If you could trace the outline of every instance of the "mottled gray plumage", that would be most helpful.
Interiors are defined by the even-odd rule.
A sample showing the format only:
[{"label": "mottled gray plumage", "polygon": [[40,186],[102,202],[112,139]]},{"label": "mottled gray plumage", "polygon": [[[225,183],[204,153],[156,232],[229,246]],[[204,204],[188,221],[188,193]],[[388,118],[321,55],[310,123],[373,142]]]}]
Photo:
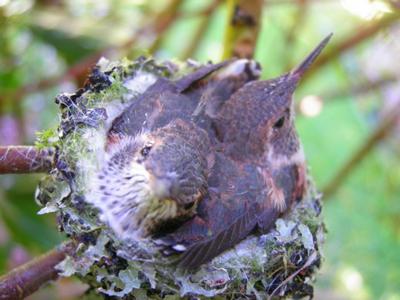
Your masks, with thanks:
[{"label": "mottled gray plumage", "polygon": [[[220,64],[201,67],[195,72],[175,81],[160,78],[115,120],[109,134],[108,145],[110,156],[105,165],[105,171],[99,175],[99,189],[106,201],[110,203],[109,221],[116,232],[127,238],[152,238],[165,254],[181,253],[178,264],[185,268],[195,268],[236,244],[254,231],[268,231],[278,217],[303,196],[305,188],[305,163],[300,144],[295,130],[292,97],[298,82],[329,40],[330,35],[293,71],[278,78],[266,81],[256,81],[260,72],[258,65],[249,60],[232,60]],[[106,180],[113,181],[112,191],[108,191]],[[135,184],[135,176],[144,182]],[[125,193],[115,191],[124,189]]]}]

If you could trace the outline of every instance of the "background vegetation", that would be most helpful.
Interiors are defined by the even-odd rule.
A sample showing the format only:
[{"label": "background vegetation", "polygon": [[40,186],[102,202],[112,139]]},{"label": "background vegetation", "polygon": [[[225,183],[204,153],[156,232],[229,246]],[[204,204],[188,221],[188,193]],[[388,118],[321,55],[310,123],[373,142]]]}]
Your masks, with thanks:
[{"label": "background vegetation", "polygon": [[[329,233],[324,251],[326,259],[317,282],[316,299],[373,299],[400,300],[400,83],[400,22],[399,1],[349,0],[264,0],[260,32],[254,57],[263,65],[263,78],[278,76],[292,67],[328,33],[333,32],[334,36],[327,50],[302,84],[295,96],[298,108],[297,125],[310,167],[310,171],[321,190],[326,191],[324,212]],[[220,61],[223,52],[227,10],[225,1],[214,0],[154,1],[136,0],[71,0],[0,0],[0,145],[23,144],[34,144],[35,133],[57,125],[57,108],[53,100],[58,93],[72,91],[82,85],[89,67],[102,55],[114,59],[126,56],[130,58],[146,53],[165,59],[184,59],[191,58],[201,61]],[[33,199],[39,175],[1,175],[0,180],[0,274],[51,248],[64,239],[57,231],[55,219],[36,215],[38,208]],[[62,280],[57,284],[36,294],[34,299],[70,299],[75,297],[85,288],[71,280]]]}]

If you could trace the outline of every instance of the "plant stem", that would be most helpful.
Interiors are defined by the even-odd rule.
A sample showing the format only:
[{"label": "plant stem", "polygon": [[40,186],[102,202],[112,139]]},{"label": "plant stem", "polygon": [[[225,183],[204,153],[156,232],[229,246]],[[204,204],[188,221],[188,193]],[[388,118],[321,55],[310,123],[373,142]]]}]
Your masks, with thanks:
[{"label": "plant stem", "polygon": [[320,69],[327,64],[331,62],[345,52],[354,48],[363,42],[370,38],[371,38],[382,30],[390,26],[395,22],[399,20],[399,13],[391,13],[379,20],[369,24],[356,30],[355,33],[346,38],[340,42],[335,46],[330,47],[330,52],[329,50],[320,56],[313,65],[303,77],[303,82],[314,74]]},{"label": "plant stem", "polygon": [[351,96],[359,96],[373,92],[386,86],[395,83],[398,79],[394,75],[389,75],[378,79],[374,81],[365,80],[351,87],[347,87],[339,90],[337,88],[323,93],[322,99],[328,103],[328,102],[340,99]]},{"label": "plant stem", "polygon": [[52,148],[48,148],[40,149],[36,147],[32,146],[0,146],[0,174],[17,173],[34,173],[47,172],[51,170],[53,165],[54,151]]},{"label": "plant stem", "polygon": [[10,300],[23,299],[36,291],[44,284],[50,281],[58,278],[58,271],[54,267],[62,261],[63,261],[67,254],[72,254],[75,248],[73,241],[60,246],[58,249],[55,249],[11,271],[7,274],[0,277],[0,300]]},{"label": "plant stem", "polygon": [[224,42],[223,59],[227,59],[232,57],[247,58],[253,58],[259,31],[261,24],[261,17],[263,5],[263,0],[257,0],[247,1],[245,0],[227,0],[227,6],[228,16],[226,25]]},{"label": "plant stem", "polygon": [[372,133],[368,137],[358,150],[354,152],[348,160],[339,170],[330,182],[322,189],[325,199],[329,198],[338,190],[345,180],[349,175],[360,163],[374,148],[377,144],[385,138],[391,131],[399,118],[400,114],[400,108],[396,108],[390,112],[382,118],[380,123]]},{"label": "plant stem", "polygon": [[156,34],[156,38],[150,46],[148,52],[153,53],[157,51],[161,45],[164,36],[163,35],[172,25],[176,20],[176,18],[179,12],[179,9],[183,2],[183,0],[171,0],[170,4],[159,14],[155,18],[153,23],[152,30]]},{"label": "plant stem", "polygon": [[295,47],[296,38],[297,38],[302,27],[304,27],[305,22],[308,20],[309,2],[311,0],[297,0],[298,7],[293,17],[293,20],[289,28],[285,37],[286,60],[287,62],[285,68],[288,71],[292,70],[293,64],[292,65],[293,59],[293,50]]},{"label": "plant stem", "polygon": [[[90,71],[90,68],[94,66],[99,59],[103,56],[107,57],[111,52],[118,50],[125,53],[128,50],[134,45],[138,43],[143,36],[155,35],[157,38],[153,42],[150,46],[150,51],[157,49],[161,40],[158,37],[162,33],[173,23],[177,14],[177,9],[183,0],[173,0],[170,5],[167,6],[166,10],[159,13],[141,28],[134,33],[132,37],[120,45],[109,47],[91,54],[68,68],[63,74],[47,79],[43,79],[33,83],[28,84],[20,88],[12,94],[8,96],[14,100],[12,101],[20,101],[25,95],[50,88],[65,81],[83,76]],[[0,101],[6,97],[0,95]]]},{"label": "plant stem", "polygon": [[202,15],[202,19],[196,31],[192,36],[192,40],[188,43],[188,47],[186,48],[181,56],[184,59],[192,58],[192,57],[196,52],[198,50],[199,46],[203,39],[203,38],[211,24],[211,19],[213,15],[213,14],[221,2],[221,0],[215,0],[210,3],[210,4],[205,10],[203,10],[207,12],[207,14]]}]

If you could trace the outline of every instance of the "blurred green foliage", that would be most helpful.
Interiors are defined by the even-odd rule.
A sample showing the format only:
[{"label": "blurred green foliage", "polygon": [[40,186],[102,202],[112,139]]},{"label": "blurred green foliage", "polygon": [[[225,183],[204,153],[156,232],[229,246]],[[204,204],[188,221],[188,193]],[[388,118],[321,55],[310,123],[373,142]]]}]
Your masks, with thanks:
[{"label": "blurred green foliage", "polygon": [[[65,78],[42,90],[37,84],[63,75],[70,66],[111,46],[113,50],[106,53],[109,58],[132,57],[151,46],[158,32],[149,30],[128,47],[118,47],[134,36],[138,30],[151,26],[151,19],[165,8],[169,1],[121,0],[114,1],[0,0],[0,144],[29,144],[34,142],[35,132],[54,126],[58,118],[53,98],[59,93],[75,90],[85,78]],[[375,148],[350,175],[336,194],[326,200],[324,212],[329,233],[325,249],[326,260],[318,281],[316,299],[400,299],[400,167],[399,135],[393,134]],[[324,100],[322,110],[315,118],[299,112],[297,126],[303,142],[311,173],[320,188],[328,183],[338,169],[361,144],[378,122],[382,111],[390,100],[386,86],[380,86],[360,96],[351,92],[353,87],[387,75],[389,71],[378,69],[371,75],[367,64],[379,65],[380,61],[369,61],[370,51],[383,43],[391,46],[390,41],[398,41],[399,23],[382,30],[333,60],[310,77],[300,87],[295,97],[298,104],[308,95],[315,95]],[[265,3],[260,35],[255,58],[263,65],[263,78],[278,76],[296,63],[319,41],[330,32],[334,32],[333,45],[358,32],[359,28],[379,20],[380,16],[367,20],[353,14],[346,1],[271,1]],[[57,232],[55,218],[35,215],[38,209],[33,200],[38,175],[2,175],[0,179],[0,273],[4,273],[13,262],[14,249],[21,247],[32,257],[58,244],[64,238]],[[191,57],[201,61],[218,61],[221,56],[226,10],[222,4],[212,13],[204,13],[211,1],[185,0],[170,27],[163,34],[161,43],[153,55],[165,59],[182,58],[203,18],[208,18],[206,30]],[[352,1],[365,5],[376,1]],[[335,98],[328,98],[332,92],[340,92]],[[399,61],[398,57],[381,58]]]}]

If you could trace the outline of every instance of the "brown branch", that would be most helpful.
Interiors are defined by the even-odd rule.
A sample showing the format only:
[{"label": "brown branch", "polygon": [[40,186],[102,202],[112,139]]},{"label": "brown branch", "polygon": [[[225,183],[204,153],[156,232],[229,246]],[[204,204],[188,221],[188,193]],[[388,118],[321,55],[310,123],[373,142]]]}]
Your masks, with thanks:
[{"label": "brown branch", "polygon": [[[397,77],[391,76],[386,76],[373,81],[363,81],[353,86],[340,89],[334,89],[324,92],[320,93],[320,98],[323,102],[327,104],[331,102],[340,100],[346,97],[350,97],[362,96],[369,93],[374,92],[379,89],[383,88],[390,84],[392,84],[398,81]],[[304,116],[300,108],[301,102],[295,102],[296,117],[300,117]]]},{"label": "brown branch", "polygon": [[390,6],[393,10],[397,10],[400,9],[400,1],[398,0],[386,0],[383,2],[387,2],[385,3],[389,5],[389,8]]},{"label": "brown branch", "polygon": [[270,300],[274,299],[273,298],[279,290],[280,289],[291,281],[301,272],[305,269],[309,267],[318,257],[318,254],[315,250],[308,258],[304,265],[297,270],[280,283],[272,292],[267,299]]},{"label": "brown branch", "polygon": [[382,88],[390,84],[394,83],[399,80],[393,76],[387,76],[378,79],[374,81],[365,81],[353,86],[349,88],[345,88],[340,90],[334,89],[330,91],[325,92],[321,98],[325,101],[330,100],[339,99],[348,96],[358,96],[366,94]]},{"label": "brown branch", "polygon": [[[12,101],[20,101],[25,95],[50,88],[62,82],[83,76],[89,72],[90,68],[96,64],[100,57],[107,56],[114,51],[118,50],[124,52],[131,48],[135,44],[144,36],[148,37],[155,34],[156,38],[150,46],[150,51],[153,51],[157,49],[161,40],[159,36],[169,28],[177,15],[177,10],[182,1],[183,0],[173,0],[170,5],[168,5],[166,9],[158,14],[150,21],[137,31],[135,32],[133,36],[121,45],[109,47],[94,53],[72,65],[66,72],[58,76],[48,79],[39,80],[38,82],[32,83],[22,87],[13,94],[8,96],[14,100]],[[0,101],[8,97],[6,96],[0,96]]]},{"label": "brown branch", "polygon": [[[274,5],[291,4],[296,5],[298,4],[298,0],[264,0],[265,4],[270,5]],[[309,2],[313,3],[324,4],[340,3],[340,0],[309,0]]]},{"label": "brown branch", "polygon": [[48,148],[40,149],[36,147],[32,146],[0,146],[0,174],[15,173],[28,173],[45,172],[50,171],[53,165],[53,161],[54,151],[52,148]]},{"label": "brown branch", "polygon": [[340,42],[335,46],[330,47],[330,51],[328,51],[321,55],[310,70],[304,75],[303,82],[307,78],[311,77],[315,73],[324,66],[332,61],[347,51],[349,51],[368,39],[371,38],[382,30],[390,26],[399,19],[399,13],[391,13],[377,21],[369,23],[364,26],[357,29],[355,34],[351,35]]},{"label": "brown branch", "polygon": [[322,189],[325,199],[330,198],[340,187],[344,181],[349,175],[360,163],[374,148],[377,144],[381,141],[390,133],[397,121],[400,115],[400,108],[398,107],[382,118],[380,123],[361,146],[349,159],[339,170],[330,182]]},{"label": "brown branch", "polygon": [[293,20],[289,29],[286,35],[285,47],[286,51],[286,58],[287,64],[285,68],[287,70],[291,70],[293,51],[293,47],[295,43],[296,36],[297,36],[300,29],[304,24],[307,19],[308,10],[309,6],[308,5],[310,0],[297,0],[298,6],[299,6],[295,13]]},{"label": "brown branch", "polygon": [[172,0],[165,10],[155,17],[152,28],[152,30],[156,36],[156,38],[152,44],[149,48],[149,52],[152,53],[156,52],[159,48],[161,46],[164,34],[172,25],[176,20],[177,14],[178,16],[179,9],[183,2],[183,0]]},{"label": "brown branch", "polygon": [[12,300],[23,299],[33,293],[46,283],[50,281],[58,278],[58,271],[54,267],[61,262],[67,254],[72,254],[75,248],[74,243],[70,242],[71,243],[64,244],[57,249],[55,249],[21,266],[16,268],[7,274],[0,277],[0,300]]},{"label": "brown branch", "polygon": [[[322,93],[318,98],[326,104],[333,102],[339,101],[347,97],[359,97],[375,91],[379,89],[383,88],[387,85],[392,84],[398,80],[394,77],[384,77],[372,82],[363,82],[353,87],[339,90],[333,90]],[[298,118],[307,117],[302,111],[300,107],[301,107],[301,102],[297,101],[295,104],[296,117]],[[353,100],[359,100],[357,98]]]},{"label": "brown branch", "polygon": [[263,5],[263,0],[254,0],[250,1],[246,0],[230,0],[227,2],[228,8],[228,18],[225,33],[224,46],[223,59],[227,59],[231,57],[249,58],[253,57],[261,24],[261,17]]},{"label": "brown branch", "polygon": [[[191,18],[202,17],[210,15],[214,10],[215,9],[212,4],[200,10],[194,11],[179,12],[177,15],[178,18],[185,19]],[[218,3],[222,2],[222,0],[217,0]]]},{"label": "brown branch", "polygon": [[50,88],[58,84],[84,75],[89,72],[90,68],[104,55],[110,50],[104,50],[93,54],[81,60],[77,63],[73,65],[62,75],[47,79],[43,79],[38,82],[26,85],[19,90],[17,92],[13,97],[14,100],[19,100],[26,95],[32,93]]},{"label": "brown branch", "polygon": [[188,43],[188,47],[186,48],[181,56],[184,59],[190,58],[194,55],[203,39],[203,38],[207,31],[211,23],[210,21],[215,11],[220,4],[222,0],[215,0],[211,2],[209,6],[204,10],[208,12],[208,13],[203,16],[201,21],[196,31],[192,36],[192,40]]}]

